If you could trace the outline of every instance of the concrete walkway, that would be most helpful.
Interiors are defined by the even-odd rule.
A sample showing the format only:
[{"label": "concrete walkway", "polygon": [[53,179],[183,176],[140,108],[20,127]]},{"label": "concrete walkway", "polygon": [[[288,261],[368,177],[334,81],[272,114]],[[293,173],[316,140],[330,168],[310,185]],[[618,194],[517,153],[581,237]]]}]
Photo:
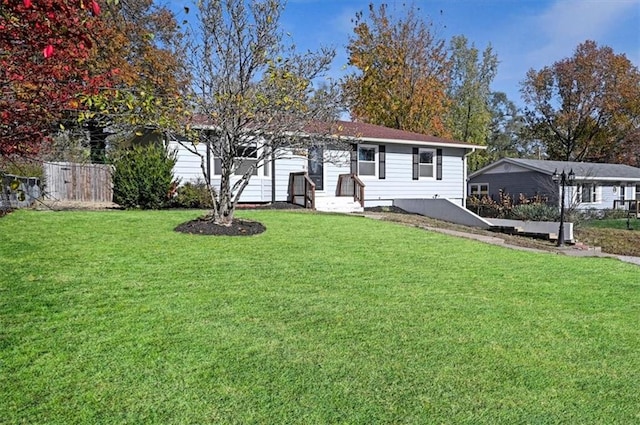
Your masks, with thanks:
[{"label": "concrete walkway", "polygon": [[617,255],[613,254],[603,253],[600,249],[588,248],[580,249],[569,245],[563,248],[558,248],[552,251],[518,246],[516,245],[507,244],[504,239],[498,237],[488,236],[445,229],[425,226],[420,227],[426,230],[433,231],[454,236],[477,240],[486,243],[503,246],[512,249],[534,252],[545,253],[553,253],[576,257],[601,257],[616,258],[622,261],[640,266],[640,257]]},{"label": "concrete walkway", "polygon": [[[553,250],[548,250],[518,246],[517,245],[507,244],[505,240],[499,237],[478,234],[459,231],[442,228],[420,225],[419,228],[426,230],[464,238],[471,239],[490,244],[502,246],[512,249],[531,252],[546,253],[553,253],[576,257],[599,257],[616,258],[622,261],[640,266],[640,257],[618,255],[605,253],[601,252],[600,248],[585,247],[578,244],[574,245],[568,245],[562,248],[557,248]],[[380,219],[380,216],[364,214],[365,217],[373,219]]]}]

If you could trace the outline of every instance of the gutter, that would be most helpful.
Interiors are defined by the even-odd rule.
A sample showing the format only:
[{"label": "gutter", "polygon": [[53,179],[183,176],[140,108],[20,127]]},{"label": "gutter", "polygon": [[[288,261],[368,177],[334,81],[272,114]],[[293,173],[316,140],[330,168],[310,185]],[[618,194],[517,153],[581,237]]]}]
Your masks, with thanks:
[{"label": "gutter", "polygon": [[[467,166],[468,162],[467,160],[469,155],[473,154],[476,150],[476,147],[472,147],[468,152],[464,154],[462,158],[463,164],[463,188],[462,205],[465,209],[466,207],[467,189],[468,185]],[[483,148],[486,149],[486,147]]]}]

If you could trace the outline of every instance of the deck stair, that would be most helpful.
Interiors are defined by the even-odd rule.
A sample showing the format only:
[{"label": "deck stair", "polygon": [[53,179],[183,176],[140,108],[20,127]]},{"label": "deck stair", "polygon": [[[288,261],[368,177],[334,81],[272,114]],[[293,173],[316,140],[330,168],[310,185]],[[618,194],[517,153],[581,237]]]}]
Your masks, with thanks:
[{"label": "deck stair", "polygon": [[351,196],[316,196],[315,201],[315,209],[318,211],[327,212],[350,213],[359,213],[364,211],[363,207]]}]

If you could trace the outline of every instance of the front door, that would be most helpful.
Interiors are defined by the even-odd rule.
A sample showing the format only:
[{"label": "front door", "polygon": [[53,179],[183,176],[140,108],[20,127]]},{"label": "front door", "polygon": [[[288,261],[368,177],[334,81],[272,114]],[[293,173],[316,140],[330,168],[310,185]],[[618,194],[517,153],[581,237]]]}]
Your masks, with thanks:
[{"label": "front door", "polygon": [[314,146],[309,148],[308,155],[308,170],[309,178],[316,184],[315,188],[318,192],[324,190],[323,185],[324,178],[323,159],[323,147]]}]

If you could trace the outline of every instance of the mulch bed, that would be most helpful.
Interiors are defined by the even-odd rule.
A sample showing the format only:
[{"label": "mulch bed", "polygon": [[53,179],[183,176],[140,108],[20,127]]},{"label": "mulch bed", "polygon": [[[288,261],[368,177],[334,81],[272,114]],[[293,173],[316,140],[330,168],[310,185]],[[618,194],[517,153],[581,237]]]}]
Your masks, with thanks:
[{"label": "mulch bed", "polygon": [[416,215],[413,213],[411,213],[404,210],[398,207],[394,206],[377,206],[375,207],[368,207],[364,208],[365,212],[390,213],[403,214],[409,214]]},{"label": "mulch bed", "polygon": [[[203,217],[184,223],[175,228],[175,231],[185,233],[204,235],[225,236],[250,236],[262,233],[266,230],[265,226],[258,222],[241,219],[234,219],[231,226],[216,225],[213,221],[206,217]],[[285,202],[277,202],[266,204],[237,204],[237,210],[256,209],[275,210],[298,209],[303,209],[303,207],[293,204]]]},{"label": "mulch bed", "polygon": [[234,219],[231,226],[227,226],[215,224],[211,219],[204,218],[200,218],[182,224],[176,227],[174,231],[185,233],[203,235],[226,236],[250,236],[262,233],[266,230],[265,226],[258,222],[240,219]]}]

